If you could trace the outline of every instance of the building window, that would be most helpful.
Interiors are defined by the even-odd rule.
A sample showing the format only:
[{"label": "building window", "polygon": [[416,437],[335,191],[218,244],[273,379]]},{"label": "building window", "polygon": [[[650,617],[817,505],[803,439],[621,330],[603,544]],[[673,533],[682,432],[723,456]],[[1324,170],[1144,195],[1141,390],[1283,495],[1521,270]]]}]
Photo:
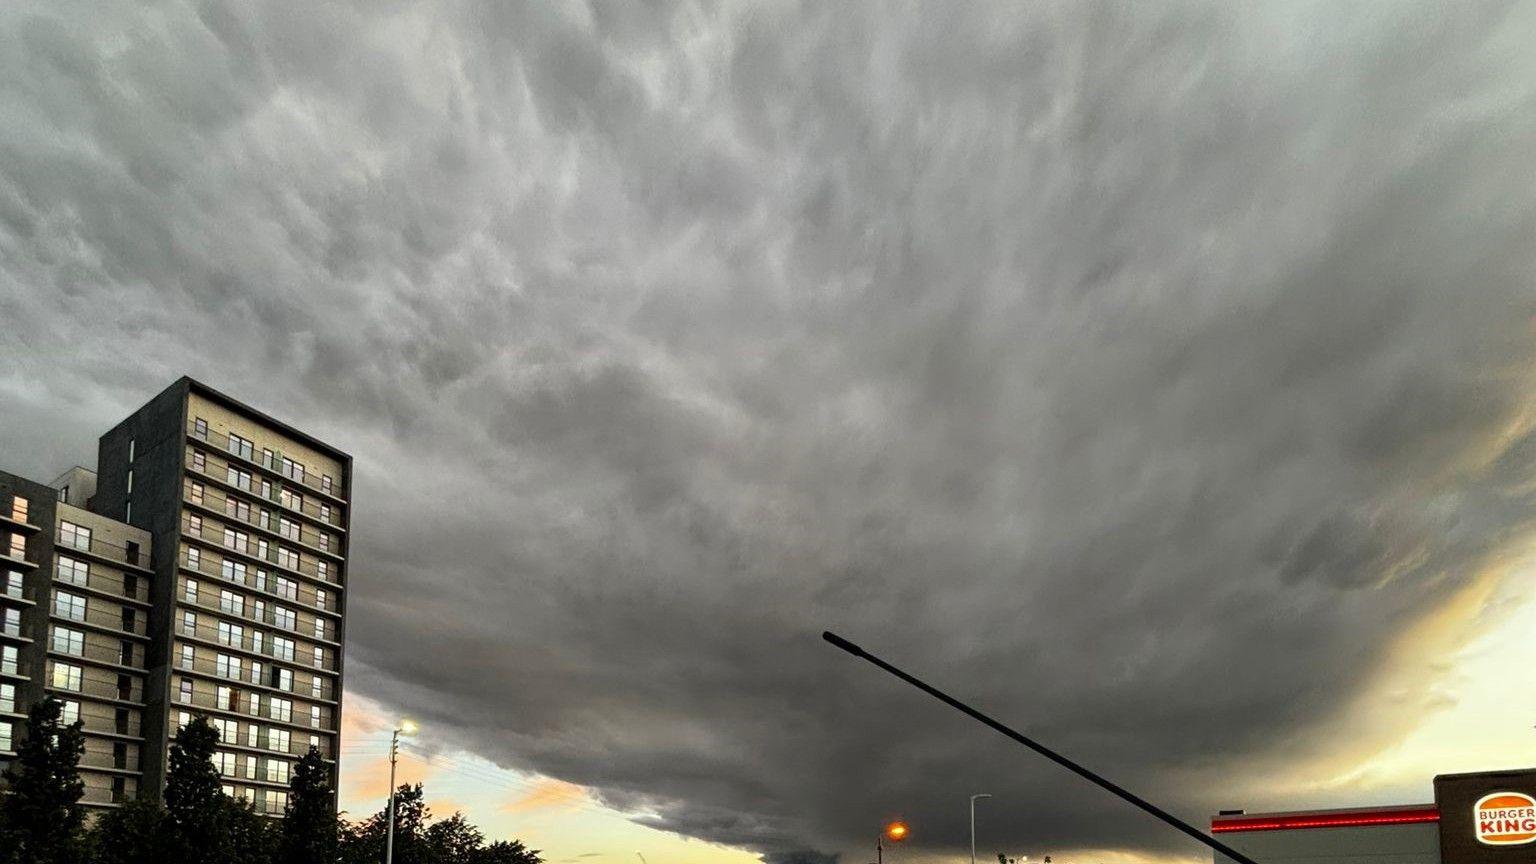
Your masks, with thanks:
[{"label": "building window", "polygon": [[302,542],[302,533],[298,523],[285,517],[280,517],[278,521],[279,523],[279,533],[283,536],[289,539]]},{"label": "building window", "polygon": [[223,534],[223,546],[243,553],[247,551],[249,539],[249,535],[245,532],[239,531],[226,527]]},{"label": "building window", "polygon": [[193,430],[194,437],[207,441],[208,436],[208,426],[207,422],[204,418],[198,417],[194,419]]},{"label": "building window", "polygon": [[[186,678],[181,678],[179,684],[179,701],[183,703],[191,703],[193,700],[193,680]],[[183,719],[182,723],[184,726],[187,721]]]},{"label": "building window", "polygon": [[85,562],[59,554],[56,560],[56,576],[61,581],[77,585],[87,585],[89,576],[89,565]]},{"label": "building window", "polygon": [[219,734],[219,742],[224,743],[238,743],[238,721],[222,718],[211,718],[210,723]]},{"label": "building window", "polygon": [[13,675],[18,674],[18,669],[19,649],[15,646],[6,645],[8,646],[0,646],[0,672]]},{"label": "building window", "polygon": [[83,656],[84,639],[85,634],[81,631],[55,625],[52,629],[52,633],[50,646],[53,651],[74,656]]},{"label": "building window", "polygon": [[128,462],[132,463],[136,457],[136,439],[130,439],[128,445]]},{"label": "building window", "polygon": [[259,630],[255,630],[251,635],[251,642],[249,646],[249,650],[259,653],[263,653],[264,649],[264,633]]},{"label": "building window", "polygon": [[195,471],[207,473],[206,458],[206,454],[199,450],[192,450],[192,464]]},{"label": "building window", "polygon": [[271,449],[263,448],[262,455],[262,465],[267,468],[275,470],[276,462],[276,454]]},{"label": "building window", "polygon": [[119,665],[132,666],[136,665],[134,658],[135,653],[134,648],[134,643],[128,640],[120,640],[119,657]]},{"label": "building window", "polygon": [[311,725],[319,729],[322,725],[322,709],[318,706],[311,706]]},{"label": "building window", "polygon": [[0,712],[11,713],[18,713],[15,694],[15,685],[7,683],[0,683]]},{"label": "building window", "polygon": [[[288,784],[291,764],[286,761],[275,759],[267,759],[265,775],[268,782]],[[273,793],[269,790],[269,796]]]},{"label": "building window", "polygon": [[219,751],[213,754],[213,761],[220,774],[224,776],[235,776],[236,772],[236,754],[232,753]]},{"label": "building window", "polygon": [[300,511],[303,509],[303,497],[301,493],[285,487],[280,492],[279,499],[281,504],[290,509]]},{"label": "building window", "polygon": [[0,751],[7,752],[14,752],[13,739],[13,727],[11,723],[6,721],[0,721]]},{"label": "building window", "polygon": [[325,665],[325,649],[317,646],[313,650],[313,667],[319,669],[323,669]]},{"label": "building window", "polygon": [[321,486],[321,490],[327,493],[332,493],[333,485],[332,478],[328,475],[322,475]]},{"label": "building window", "polygon": [[[266,790],[264,804],[264,812],[269,815],[276,815],[285,813],[288,799],[288,792],[276,790]],[[286,763],[282,763],[285,769],[283,773],[286,775]]]},{"label": "building window", "polygon": [[234,561],[230,559],[223,559],[221,566],[221,575],[224,580],[244,585],[246,579],[247,569],[246,565],[241,562]]},{"label": "building window", "polygon": [[259,747],[259,728],[256,724],[252,723],[247,725],[246,732],[246,746],[254,748]]},{"label": "building window", "polygon": [[292,704],[291,700],[274,697],[268,699],[268,716],[272,719],[282,722],[291,722],[292,718]]},{"label": "building window", "polygon": [[228,614],[235,615],[244,615],[244,599],[242,596],[226,590],[221,590],[219,606],[220,610]]},{"label": "building window", "polygon": [[272,685],[284,691],[291,692],[293,688],[293,673],[289,670],[278,667],[274,667]]},{"label": "building window", "polygon": [[287,752],[290,745],[290,735],[289,730],[269,727],[267,730],[267,749],[276,752]]},{"label": "building window", "polygon": [[126,494],[131,494],[133,490],[133,486],[134,472],[130,469],[126,472],[125,491]]},{"label": "building window", "polygon": [[280,628],[291,631],[296,629],[297,618],[295,611],[280,606],[274,607],[274,623]]},{"label": "building window", "polygon": [[216,661],[215,673],[220,677],[238,680],[242,677],[242,666],[240,658],[221,653],[217,656]]},{"label": "building window", "polygon": [[190,569],[199,570],[201,561],[201,548],[188,546],[186,551],[187,565]]},{"label": "building window", "polygon": [[258,684],[264,683],[263,675],[264,673],[264,664],[259,661],[251,661],[250,666],[250,682]]},{"label": "building window", "polygon": [[12,500],[11,517],[13,520],[24,523],[28,523],[29,500],[23,496],[15,495]]},{"label": "building window", "polygon": [[61,520],[59,532],[59,541],[61,545],[80,550],[89,551],[91,547],[91,529],[68,521]]},{"label": "building window", "polygon": [[322,618],[315,617],[313,627],[313,633],[316,638],[323,639],[327,639],[327,629],[325,621]]},{"label": "building window", "polygon": [[180,648],[180,659],[182,668],[188,670],[193,669],[195,664],[195,646],[188,644],[183,644]]},{"label": "building window", "polygon": [[321,676],[313,676],[311,679],[311,695],[315,698],[323,698],[324,692],[323,682]]},{"label": "building window", "polygon": [[290,601],[297,601],[297,583],[293,580],[279,576],[275,578],[275,593],[279,596]]},{"label": "building window", "polygon": [[241,436],[231,432],[228,436],[227,449],[231,453],[248,460],[254,461],[254,447],[251,441],[245,439]]},{"label": "building window", "polygon": [[274,636],[272,640],[272,656],[292,663],[294,659],[294,641],[290,639],[283,637]]},{"label": "building window", "polygon": [[0,632],[10,636],[21,636],[21,615],[20,610],[11,608],[0,609]]},{"label": "building window", "polygon": [[238,711],[240,691],[230,687],[221,685],[215,687],[216,693],[216,707],[222,710],[232,711]]},{"label": "building window", "polygon": [[190,500],[194,503],[201,505],[205,504],[205,487],[203,483],[195,481],[190,482]]},{"label": "building window", "polygon": [[229,484],[246,491],[251,491],[252,487],[251,483],[252,475],[247,471],[242,470],[232,465],[228,465],[226,479]]},{"label": "building window", "polygon": [[225,514],[241,521],[250,522],[250,504],[232,496],[227,496],[225,500]]},{"label": "building window", "polygon": [[184,582],[184,591],[183,596],[185,601],[196,603],[198,600],[199,584],[197,580],[193,579],[186,579]]},{"label": "building window", "polygon": [[305,465],[287,457],[283,457],[281,473],[289,478],[302,483],[305,479]]},{"label": "building window", "polygon": [[64,700],[62,703],[61,722],[66,725],[71,725],[80,721],[80,702],[72,700]]},{"label": "building window", "polygon": [[194,612],[188,611],[182,612],[182,632],[191,636],[196,634],[196,616]]},{"label": "building window", "polygon": [[330,581],[330,563],[323,560],[316,560],[316,574],[321,580]]},{"label": "building window", "polygon": [[12,558],[21,559],[25,559],[25,538],[19,534],[11,534],[9,537],[9,554]]},{"label": "building window", "polygon": [[78,692],[81,688],[83,677],[83,667],[67,663],[55,662],[53,666],[51,678],[51,686],[55,688]]},{"label": "building window", "polygon": [[204,524],[201,516],[196,514],[191,514],[189,517],[189,533],[195,536],[202,537]]},{"label": "building window", "polygon": [[261,699],[260,694],[252,693],[249,700],[248,713],[253,716],[260,716],[260,710]]},{"label": "building window", "polygon": [[316,591],[316,607],[321,610],[326,610],[328,606],[328,600],[329,596],[326,590],[320,589]]},{"label": "building window", "polygon": [[332,522],[332,511],[331,506],[327,503],[321,503],[319,506],[319,518],[330,525]]},{"label": "building window", "polygon": [[74,621],[84,621],[86,616],[86,598],[81,596],[61,591],[56,591],[54,597],[53,611],[55,615]]},{"label": "building window", "polygon": [[217,625],[217,638],[219,643],[234,647],[241,647],[243,643],[243,626],[220,621]]},{"label": "building window", "polygon": [[19,572],[10,571],[5,573],[0,581],[0,593],[7,597],[19,599],[24,597],[24,580]]},{"label": "building window", "polygon": [[279,547],[277,551],[277,565],[293,570],[300,570],[300,557],[298,553],[285,547]]}]

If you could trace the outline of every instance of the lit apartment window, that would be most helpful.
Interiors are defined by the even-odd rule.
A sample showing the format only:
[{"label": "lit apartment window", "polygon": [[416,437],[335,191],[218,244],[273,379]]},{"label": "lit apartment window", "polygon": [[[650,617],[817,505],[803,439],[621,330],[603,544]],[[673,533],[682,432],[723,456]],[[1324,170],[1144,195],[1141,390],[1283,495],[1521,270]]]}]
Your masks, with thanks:
[{"label": "lit apartment window", "polygon": [[[289,783],[290,765],[287,761],[274,759],[267,759],[265,773],[266,781],[285,784]],[[267,793],[272,796],[272,789]]]},{"label": "lit apartment window", "polygon": [[227,469],[226,479],[229,484],[246,491],[251,491],[252,487],[252,476],[249,472],[230,465]]},{"label": "lit apartment window", "polygon": [[209,722],[219,734],[219,741],[223,743],[234,743],[238,741],[238,722],[233,720],[222,718],[213,718]]},{"label": "lit apartment window", "polygon": [[[179,701],[183,703],[191,703],[193,700],[193,680],[186,678],[181,678],[179,685]],[[185,719],[182,724],[185,725]]]},{"label": "lit apartment window", "polygon": [[325,621],[323,619],[316,617],[313,623],[313,634],[316,638],[327,639],[327,629]]},{"label": "lit apartment window", "polygon": [[184,644],[180,646],[180,662],[181,668],[188,670],[194,669],[195,661],[195,646],[188,644]]},{"label": "lit apartment window", "polygon": [[329,524],[332,523],[332,510],[330,505],[326,503],[321,503],[319,506],[319,516],[321,520]]},{"label": "lit apartment window", "polygon": [[250,673],[249,680],[253,683],[260,684],[264,682],[263,676],[264,672],[264,664],[259,661],[251,661],[250,666]]},{"label": "lit apartment window", "polygon": [[319,669],[323,669],[325,664],[325,649],[317,646],[313,650],[313,667]]},{"label": "lit apartment window", "polygon": [[325,550],[330,550],[330,535],[320,530],[317,534],[318,547]]},{"label": "lit apartment window", "polygon": [[304,482],[305,478],[305,465],[287,457],[283,457],[281,473],[293,480]]},{"label": "lit apartment window", "polygon": [[254,748],[259,747],[259,727],[254,723],[249,723],[246,728],[246,746]]},{"label": "lit apartment window", "polygon": [[25,538],[19,534],[10,534],[9,539],[8,553],[12,558],[25,559]]},{"label": "lit apartment window", "polygon": [[272,640],[272,656],[292,663],[294,659],[294,641],[284,637],[274,636]]},{"label": "lit apartment window", "polygon": [[217,638],[219,643],[234,647],[241,647],[243,643],[243,626],[221,621],[217,625]]},{"label": "lit apartment window", "polygon": [[192,463],[193,469],[199,472],[207,473],[206,458],[206,454],[202,451],[193,449],[192,454]]},{"label": "lit apartment window", "polygon": [[254,447],[251,441],[231,432],[228,437],[227,449],[231,453],[248,460],[254,461]]},{"label": "lit apartment window", "polygon": [[226,590],[221,590],[219,606],[220,610],[228,614],[237,615],[244,615],[244,599],[242,596]]},{"label": "lit apartment window", "polygon": [[258,779],[258,758],[254,756],[246,756],[244,760],[244,778],[250,780]]},{"label": "lit apartment window", "polygon": [[231,679],[240,679],[242,674],[242,665],[240,659],[231,655],[217,654],[215,672],[220,677]]},{"label": "lit apartment window", "polygon": [[198,601],[199,584],[197,580],[193,579],[186,579],[184,582],[184,589],[183,596],[185,601],[194,603]]},{"label": "lit apartment window", "polygon": [[19,572],[10,571],[5,573],[0,582],[0,593],[12,598],[22,598],[24,593],[24,580]]},{"label": "lit apartment window", "polygon": [[177,711],[177,726],[178,730],[187,726],[191,721],[192,717],[190,713],[185,711]]},{"label": "lit apartment window", "polygon": [[193,430],[194,437],[207,441],[209,428],[207,422],[204,418],[198,417],[194,419]]},{"label": "lit apartment window", "polygon": [[264,560],[271,560],[269,554],[269,544],[265,538],[258,538],[256,546],[256,555]]},{"label": "lit apartment window", "polygon": [[280,492],[279,499],[283,506],[293,510],[302,510],[303,506],[303,497],[301,493],[285,487]]},{"label": "lit apartment window", "polygon": [[315,604],[318,609],[323,610],[327,609],[329,598],[328,592],[322,589],[316,590],[316,600]]},{"label": "lit apartment window", "polygon": [[225,558],[221,564],[221,577],[227,581],[238,583],[244,585],[247,572],[247,568],[244,563]]},{"label": "lit apartment window", "polygon": [[253,600],[251,606],[251,613],[249,617],[256,621],[267,622],[268,620],[266,612],[267,605],[264,600]]},{"label": "lit apartment window", "polygon": [[183,611],[182,616],[182,632],[189,635],[195,635],[196,631],[196,616],[194,612],[188,611]]},{"label": "lit apartment window", "polygon": [[13,713],[17,713],[16,708],[15,685],[7,683],[0,683],[0,712]]},{"label": "lit apartment window", "polygon": [[259,653],[263,653],[264,649],[264,632],[259,630],[254,630],[251,635],[249,650]]},{"label": "lit apartment window", "polygon": [[223,534],[223,543],[225,547],[241,552],[246,552],[248,548],[249,534],[226,527]]},{"label": "lit apartment window", "polygon": [[53,613],[58,616],[74,621],[84,621],[86,614],[86,598],[81,596],[61,591],[56,591],[54,596]]},{"label": "lit apartment window", "polygon": [[259,716],[261,712],[261,698],[259,693],[252,693],[249,698],[248,713],[253,716]]},{"label": "lit apartment window", "polygon": [[232,753],[219,751],[213,754],[213,761],[220,774],[224,776],[235,776],[236,772],[236,754]]},{"label": "lit apartment window", "polygon": [[323,698],[323,682],[321,677],[317,676],[311,677],[311,695],[315,698]]},{"label": "lit apartment window", "polygon": [[78,585],[84,585],[88,583],[89,565],[85,562],[65,556],[59,555],[56,559],[56,576],[61,581]]},{"label": "lit apartment window", "polygon": [[267,749],[276,752],[287,752],[289,748],[291,739],[289,730],[270,727],[267,730]]},{"label": "lit apartment window", "polygon": [[80,721],[80,702],[72,700],[63,700],[60,720],[65,725],[71,725]]},{"label": "lit apartment window", "polygon": [[0,646],[0,673],[15,675],[18,674],[19,649],[15,646],[6,645],[8,646]]},{"label": "lit apartment window", "polygon": [[192,502],[201,505],[205,503],[205,487],[203,483],[194,481],[190,483],[190,492],[189,497]]},{"label": "lit apartment window", "polygon": [[322,560],[316,560],[316,574],[320,579],[330,581],[330,566],[329,562]]},{"label": "lit apartment window", "polygon": [[274,667],[272,685],[282,690],[291,692],[293,688],[293,673],[289,670],[278,667]]},{"label": "lit apartment window", "polygon": [[215,687],[216,693],[216,707],[223,710],[232,711],[238,711],[240,691],[227,686],[220,685]]},{"label": "lit apartment window", "polygon": [[283,536],[296,541],[301,541],[301,530],[298,523],[285,517],[279,517],[279,533]]},{"label": "lit apartment window", "polygon": [[195,536],[202,537],[204,524],[201,516],[196,514],[191,514],[189,517],[189,533]]},{"label": "lit apartment window", "polygon": [[20,636],[21,624],[21,615],[20,610],[11,608],[0,609],[0,632],[10,636]]},{"label": "lit apartment window", "polygon": [[279,596],[290,601],[297,601],[297,584],[294,580],[284,577],[279,576],[275,578],[275,593]]},{"label": "lit apartment window", "polygon": [[59,544],[71,548],[88,551],[91,547],[91,529],[68,521],[61,520],[59,531]]},{"label": "lit apartment window", "polygon": [[22,496],[16,494],[13,498],[11,512],[11,518],[16,521],[24,523],[28,522],[29,500]]},{"label": "lit apartment window", "polygon": [[188,568],[196,570],[200,569],[201,557],[201,549],[197,547],[192,547],[188,546],[186,551],[187,563]]},{"label": "lit apartment window", "polygon": [[277,565],[293,570],[300,570],[300,558],[297,552],[283,547],[279,547],[277,553]]},{"label": "lit apartment window", "polygon": [[78,692],[81,688],[83,677],[83,671],[82,667],[68,663],[54,662],[51,677],[51,686],[55,688]]},{"label": "lit apartment window", "polygon": [[284,722],[291,722],[292,718],[292,704],[291,700],[274,697],[268,699],[268,716],[272,719]]},{"label": "lit apartment window", "polygon": [[321,747],[321,740],[319,735],[311,735],[309,738],[309,746],[318,751]]},{"label": "lit apartment window", "polygon": [[83,656],[84,632],[55,625],[52,629],[50,647],[54,652],[77,656]]},{"label": "lit apartment window", "polygon": [[332,482],[332,478],[328,475],[322,475],[321,484],[321,489],[327,493],[331,493],[333,485]]},{"label": "lit apartment window", "polygon": [[297,616],[294,611],[280,606],[274,607],[274,615],[273,622],[280,628],[291,631],[296,629]]},{"label": "lit apartment window", "polygon": [[322,712],[320,706],[311,706],[310,716],[311,726],[318,728],[322,726]]},{"label": "lit apartment window", "polygon": [[276,790],[266,790],[264,802],[264,812],[268,815],[277,815],[285,812],[288,800],[288,792]]}]

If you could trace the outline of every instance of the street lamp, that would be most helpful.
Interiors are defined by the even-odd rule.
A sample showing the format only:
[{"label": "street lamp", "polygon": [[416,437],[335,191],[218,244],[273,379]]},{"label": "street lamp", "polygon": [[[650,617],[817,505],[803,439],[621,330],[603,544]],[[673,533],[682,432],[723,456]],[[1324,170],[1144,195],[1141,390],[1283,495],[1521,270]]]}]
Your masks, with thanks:
[{"label": "street lamp", "polygon": [[390,751],[390,768],[388,818],[385,864],[392,864],[393,858],[393,841],[395,826],[396,791],[395,782],[399,738],[401,734],[414,735],[418,730],[418,725],[409,720],[403,720],[397,728],[393,730]]},{"label": "street lamp", "polygon": [[909,826],[900,820],[896,820],[886,825],[877,838],[877,864],[883,864],[883,845],[886,840],[893,842],[900,842],[906,839],[910,833]]},{"label": "street lamp", "polygon": [[976,864],[976,848],[975,815],[976,801],[980,799],[992,798],[993,796],[987,793],[980,793],[971,795],[969,800],[970,806],[970,824],[971,846],[971,864]]}]

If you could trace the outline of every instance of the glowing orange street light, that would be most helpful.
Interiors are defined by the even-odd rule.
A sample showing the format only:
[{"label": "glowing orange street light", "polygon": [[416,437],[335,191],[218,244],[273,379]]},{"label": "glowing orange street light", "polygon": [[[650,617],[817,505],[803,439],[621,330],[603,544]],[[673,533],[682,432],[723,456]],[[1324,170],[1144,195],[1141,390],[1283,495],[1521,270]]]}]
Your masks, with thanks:
[{"label": "glowing orange street light", "polygon": [[883,864],[883,845],[886,840],[893,842],[900,842],[906,839],[910,833],[910,827],[902,821],[896,820],[887,824],[877,838],[877,864]]}]

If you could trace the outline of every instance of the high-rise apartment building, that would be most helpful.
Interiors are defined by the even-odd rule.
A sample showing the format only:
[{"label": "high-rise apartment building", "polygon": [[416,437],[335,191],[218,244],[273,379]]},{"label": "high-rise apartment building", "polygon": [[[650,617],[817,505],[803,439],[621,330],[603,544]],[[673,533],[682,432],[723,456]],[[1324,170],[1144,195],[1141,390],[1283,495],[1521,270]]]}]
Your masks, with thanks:
[{"label": "high-rise apartment building", "polygon": [[216,761],[228,794],[252,801],[262,812],[282,813],[293,764],[313,746],[335,767],[339,742],[351,465],[349,455],[195,381],[184,377],[100,438],[97,474],[75,468],[47,487],[0,473],[0,526],[12,555],[0,558],[9,573],[0,596],[6,664],[0,678],[12,687],[0,691],[0,763],[8,757],[26,705],[48,692],[75,703],[89,740],[86,758],[89,803],[109,806],[138,790],[163,788],[170,736],[194,715],[207,715],[221,733]]}]

